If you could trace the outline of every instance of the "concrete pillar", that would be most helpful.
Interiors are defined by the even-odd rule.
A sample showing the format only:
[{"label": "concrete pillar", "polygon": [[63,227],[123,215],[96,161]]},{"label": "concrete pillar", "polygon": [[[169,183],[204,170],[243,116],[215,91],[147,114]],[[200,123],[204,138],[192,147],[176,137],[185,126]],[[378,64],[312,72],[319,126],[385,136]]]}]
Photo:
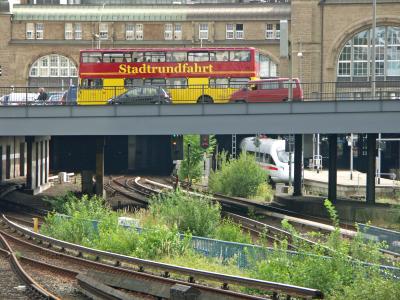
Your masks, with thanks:
[{"label": "concrete pillar", "polygon": [[96,185],[95,192],[96,190],[96,195],[103,197],[105,197],[104,182],[104,152],[105,140],[104,136],[100,136],[96,138]]},{"label": "concrete pillar", "polygon": [[49,167],[49,148],[50,142],[49,144],[49,139],[46,139],[45,142],[45,178],[44,182],[47,183],[48,183]]},{"label": "concrete pillar", "polygon": [[128,170],[133,170],[135,169],[136,159],[136,136],[128,136]]},{"label": "concrete pillar", "polygon": [[34,137],[30,136],[28,136],[27,138],[26,136],[27,150],[27,168],[26,181],[26,185],[27,189],[33,190],[37,187],[36,182],[36,143]]},{"label": "concrete pillar", "polygon": [[330,134],[329,137],[329,168],[328,189],[328,198],[331,202],[335,202],[337,199],[337,134]]},{"label": "concrete pillar", "polygon": [[293,196],[301,196],[302,194],[302,170],[303,140],[303,136],[300,134],[296,134],[295,137],[295,143],[294,164],[294,187]]},{"label": "concrete pillar", "polygon": [[375,187],[376,165],[376,140],[378,136],[377,134],[367,134],[367,162],[366,195],[366,202],[369,204],[375,204]]}]

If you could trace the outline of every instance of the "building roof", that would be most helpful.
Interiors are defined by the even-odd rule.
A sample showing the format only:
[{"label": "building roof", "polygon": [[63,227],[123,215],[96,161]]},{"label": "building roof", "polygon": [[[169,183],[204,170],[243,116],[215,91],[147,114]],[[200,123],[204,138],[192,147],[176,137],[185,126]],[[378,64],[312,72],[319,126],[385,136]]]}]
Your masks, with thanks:
[{"label": "building roof", "polygon": [[192,21],[199,20],[204,21],[233,20],[278,20],[290,18],[290,4],[274,5],[218,5],[208,6],[204,5],[192,6],[181,5],[177,6],[118,6],[87,6],[77,5],[73,6],[19,5],[15,5],[13,11],[13,20],[22,21],[22,20],[49,21],[94,21],[98,22],[117,21],[184,21],[188,20]]}]

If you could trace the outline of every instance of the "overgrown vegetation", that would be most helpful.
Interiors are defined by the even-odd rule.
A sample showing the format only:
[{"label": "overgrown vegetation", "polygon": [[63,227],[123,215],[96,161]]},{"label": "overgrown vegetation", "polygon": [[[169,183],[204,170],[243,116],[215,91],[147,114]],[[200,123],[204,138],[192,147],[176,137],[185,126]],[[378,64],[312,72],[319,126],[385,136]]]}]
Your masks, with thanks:
[{"label": "overgrown vegetation", "polygon": [[[222,261],[218,259],[207,258],[193,251],[190,246],[191,235],[200,233],[215,238],[247,243],[251,241],[249,236],[243,233],[240,227],[229,220],[220,220],[220,206],[212,203],[206,198],[189,196],[179,191],[153,198],[149,210],[131,213],[123,212],[112,212],[101,199],[85,197],[78,199],[72,196],[65,198],[65,203],[59,206],[61,212],[69,214],[72,218],[60,217],[53,213],[47,217],[45,224],[41,227],[41,232],[58,238],[96,248],[144,258],[160,260],[164,262],[190,267],[296,285],[323,290],[326,299],[332,300],[353,299],[376,299],[395,300],[400,299],[400,284],[389,273],[383,274],[376,264],[382,263],[383,258],[378,249],[385,245],[365,241],[359,236],[350,241],[342,239],[338,228],[326,238],[320,240],[320,245],[314,246],[305,245],[295,238],[293,242],[298,248],[299,254],[294,255],[287,252],[288,242],[284,240],[274,245],[275,250],[269,253],[265,259],[256,259],[249,269],[238,269],[234,258],[230,261]],[[117,218],[121,215],[129,215],[140,220],[143,230],[140,235],[135,229],[127,229],[117,225]],[[335,226],[339,223],[335,208],[328,200],[325,205]],[[286,220],[283,224],[284,228],[298,235]],[[92,222],[88,220],[99,220],[97,229],[93,228]],[[183,238],[179,237],[178,232],[187,232]],[[372,263],[369,267],[364,265],[365,261]],[[260,291],[247,290],[252,294]],[[329,254],[330,258],[320,256]],[[327,254],[327,248],[331,249]]]},{"label": "overgrown vegetation", "polygon": [[209,136],[209,146],[207,149],[203,149],[200,145],[200,135],[184,135],[184,158],[181,163],[178,174],[181,180],[186,180],[189,182],[195,181],[200,179],[202,174],[203,166],[203,161],[204,153],[209,154],[213,152],[216,144],[216,138],[212,135]]},{"label": "overgrown vegetation", "polygon": [[257,163],[253,155],[242,153],[238,159],[221,159],[220,168],[214,172],[211,172],[209,180],[209,190],[214,193],[219,193],[231,196],[256,199],[270,201],[273,197],[273,192],[271,187],[266,182],[267,175],[265,170],[262,169]]}]

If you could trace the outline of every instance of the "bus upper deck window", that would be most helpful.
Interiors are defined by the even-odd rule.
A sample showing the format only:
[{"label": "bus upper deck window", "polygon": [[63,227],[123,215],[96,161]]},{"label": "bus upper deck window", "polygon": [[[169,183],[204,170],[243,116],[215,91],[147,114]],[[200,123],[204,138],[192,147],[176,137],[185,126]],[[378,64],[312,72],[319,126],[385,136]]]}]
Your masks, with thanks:
[{"label": "bus upper deck window", "polygon": [[85,52],[83,53],[82,54],[82,63],[91,63],[102,62],[102,54],[99,52]]},{"label": "bus upper deck window", "polygon": [[143,62],[143,53],[141,52],[133,52],[132,55],[132,62]]},{"label": "bus upper deck window", "polygon": [[229,59],[229,52],[227,51],[217,51],[215,54],[217,62],[218,61],[228,61]]}]

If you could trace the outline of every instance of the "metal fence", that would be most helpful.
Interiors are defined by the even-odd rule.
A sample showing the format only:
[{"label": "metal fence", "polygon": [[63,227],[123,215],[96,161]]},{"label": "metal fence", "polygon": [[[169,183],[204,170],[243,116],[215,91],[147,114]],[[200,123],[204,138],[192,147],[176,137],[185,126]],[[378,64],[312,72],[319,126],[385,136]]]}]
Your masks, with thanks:
[{"label": "metal fence", "polygon": [[358,223],[359,228],[363,235],[366,240],[371,240],[377,242],[386,242],[389,251],[400,254],[400,232],[395,231],[386,229],[365,224]]},{"label": "metal fence", "polygon": [[[243,83],[233,84],[183,85],[166,85],[134,86],[130,85],[124,86],[102,86],[80,87],[72,86],[67,89],[52,87],[43,87],[50,98],[45,101],[38,101],[38,87],[0,87],[0,105],[61,105],[90,104],[99,105],[112,104],[112,99],[119,99],[124,95],[131,94],[133,101],[128,104],[144,104],[159,103],[159,101],[148,101],[161,95],[166,92],[172,103],[217,103],[240,102],[283,102],[289,100],[289,93],[288,84],[274,89],[270,88],[260,89],[246,100],[231,96],[237,91],[244,89],[251,90],[251,85]],[[312,101],[336,101],[359,100],[400,100],[400,81],[377,81],[375,95],[371,94],[371,82],[334,82],[312,83],[301,83],[301,89],[304,98],[293,100]],[[299,89],[293,82],[294,96]]]}]

